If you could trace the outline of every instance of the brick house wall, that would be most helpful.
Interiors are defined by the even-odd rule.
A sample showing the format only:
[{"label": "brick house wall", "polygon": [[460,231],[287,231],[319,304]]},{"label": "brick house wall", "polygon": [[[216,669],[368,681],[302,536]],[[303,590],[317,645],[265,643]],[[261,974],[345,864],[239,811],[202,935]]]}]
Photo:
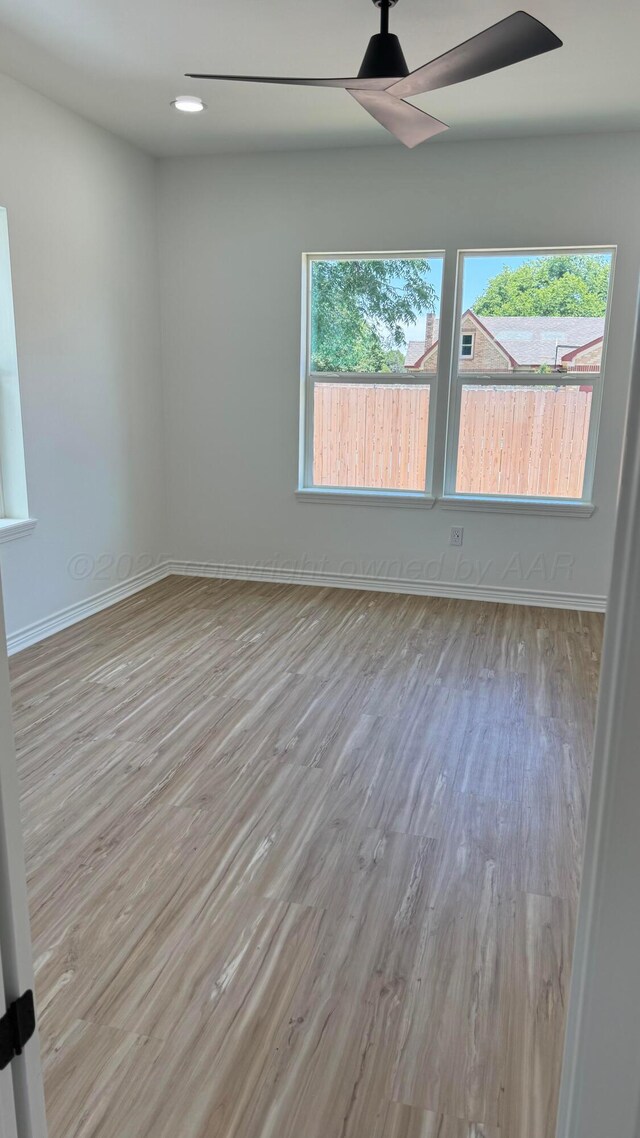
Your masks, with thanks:
[{"label": "brick house wall", "polygon": [[598,342],[580,352],[576,353],[572,361],[568,361],[568,371],[584,367],[591,367],[600,368],[602,356],[603,341],[599,340]]},{"label": "brick house wall", "polygon": [[425,356],[418,370],[434,376],[437,370],[438,350],[438,346],[436,342],[431,351]]},{"label": "brick house wall", "polygon": [[[474,336],[474,349],[472,358],[459,357],[459,370],[472,372],[495,371],[511,371],[513,368],[508,356],[499,348],[491,337],[477,323],[470,315],[466,314],[463,318],[461,325],[461,336],[471,332]],[[420,365],[419,370],[433,376],[437,370],[438,343],[436,342],[426,354]]]},{"label": "brick house wall", "polygon": [[[508,318],[502,321],[487,317],[487,325],[470,310],[462,314],[457,363],[458,372],[479,374],[525,372],[542,370],[546,373],[565,370],[574,373],[599,371],[602,360],[603,335],[584,343],[584,347],[571,349],[556,341],[556,356],[554,357],[554,334],[542,318],[514,318],[515,324],[510,327]],[[410,369],[434,375],[437,367],[439,322],[430,315],[427,319],[424,342],[410,341],[406,357],[414,362],[407,365]],[[567,317],[566,324],[556,320],[556,336],[578,336],[587,332],[587,328],[578,326],[577,321]],[[473,355],[461,356],[462,336],[473,335]],[[586,320],[587,326],[593,337],[595,320]],[[533,362],[537,359],[545,361],[544,365]],[[521,361],[517,364],[514,355]],[[560,350],[564,352],[560,359]]]},{"label": "brick house wall", "polygon": [[427,314],[426,318],[425,333],[425,350],[426,354],[420,365],[419,370],[431,375],[435,375],[437,369],[438,353],[438,342],[437,338],[439,330],[439,323],[434,314]]},{"label": "brick house wall", "polygon": [[[461,324],[461,336],[469,333],[474,335],[473,357],[460,357],[458,362],[460,371],[482,372],[511,371],[513,367],[507,355],[500,349],[489,335],[480,328],[475,320],[467,313]],[[461,351],[461,340],[457,351]]]}]

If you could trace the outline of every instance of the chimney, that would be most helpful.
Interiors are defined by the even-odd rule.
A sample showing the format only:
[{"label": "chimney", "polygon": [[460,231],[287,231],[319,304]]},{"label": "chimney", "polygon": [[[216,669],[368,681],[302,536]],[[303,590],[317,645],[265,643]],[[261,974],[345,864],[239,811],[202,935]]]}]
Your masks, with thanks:
[{"label": "chimney", "polygon": [[425,351],[431,347],[435,338],[435,317],[433,313],[429,313],[426,317],[425,332]]}]

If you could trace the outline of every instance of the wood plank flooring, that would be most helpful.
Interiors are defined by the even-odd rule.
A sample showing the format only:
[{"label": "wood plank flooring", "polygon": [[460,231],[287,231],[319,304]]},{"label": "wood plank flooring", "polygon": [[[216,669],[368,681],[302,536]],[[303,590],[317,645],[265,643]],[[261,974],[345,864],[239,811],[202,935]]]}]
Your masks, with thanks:
[{"label": "wood plank flooring", "polygon": [[50,1136],[58,1138],[553,1138],[565,1011],[579,881],[602,626],[596,614],[292,586],[171,578],[12,658],[12,679]]}]

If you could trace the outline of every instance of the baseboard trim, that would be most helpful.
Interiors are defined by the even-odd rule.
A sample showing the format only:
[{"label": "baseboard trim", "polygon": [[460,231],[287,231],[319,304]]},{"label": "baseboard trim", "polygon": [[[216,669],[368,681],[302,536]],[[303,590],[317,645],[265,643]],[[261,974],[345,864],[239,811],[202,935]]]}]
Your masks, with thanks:
[{"label": "baseboard trim", "polygon": [[306,570],[286,570],[272,567],[181,561],[171,561],[168,567],[170,573],[176,575],[230,579],[353,589],[493,602],[570,609],[583,611],[606,612],[606,596],[568,593],[563,592],[438,581],[424,581],[401,578],[382,578]]},{"label": "baseboard trim", "polygon": [[401,578],[378,578],[371,576],[301,570],[287,570],[271,567],[184,561],[166,561],[145,572],[121,582],[91,597],[60,610],[52,615],[7,635],[7,649],[10,656],[42,640],[143,590],[170,575],[291,584],[428,596],[599,612],[606,612],[606,597],[597,595],[578,594],[439,581],[424,581]]},{"label": "baseboard trim", "polygon": [[73,604],[43,619],[7,635],[7,651],[10,656],[38,642],[147,588],[167,576],[170,570],[168,563],[164,562],[142,573],[118,583],[84,600]]}]

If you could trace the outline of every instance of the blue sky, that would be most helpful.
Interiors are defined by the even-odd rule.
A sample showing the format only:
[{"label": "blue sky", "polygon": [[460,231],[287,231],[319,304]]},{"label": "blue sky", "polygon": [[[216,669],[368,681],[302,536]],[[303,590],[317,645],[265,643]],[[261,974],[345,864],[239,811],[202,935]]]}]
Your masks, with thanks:
[{"label": "blue sky", "polygon": [[497,256],[485,255],[466,257],[464,267],[463,294],[463,311],[472,306],[484,290],[488,281],[499,273],[506,266],[513,270],[524,263],[527,258],[525,256],[501,255]]}]

